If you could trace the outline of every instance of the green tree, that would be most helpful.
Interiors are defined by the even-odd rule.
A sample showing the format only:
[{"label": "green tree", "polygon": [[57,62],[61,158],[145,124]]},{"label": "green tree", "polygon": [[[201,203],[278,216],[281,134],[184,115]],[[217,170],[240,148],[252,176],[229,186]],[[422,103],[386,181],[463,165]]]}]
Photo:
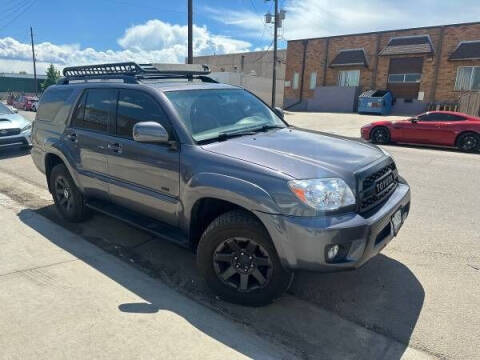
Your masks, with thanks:
[{"label": "green tree", "polygon": [[46,74],[47,78],[46,80],[42,82],[41,87],[43,92],[47,87],[56,83],[60,76],[60,71],[55,68],[53,64],[50,64],[47,69]]}]

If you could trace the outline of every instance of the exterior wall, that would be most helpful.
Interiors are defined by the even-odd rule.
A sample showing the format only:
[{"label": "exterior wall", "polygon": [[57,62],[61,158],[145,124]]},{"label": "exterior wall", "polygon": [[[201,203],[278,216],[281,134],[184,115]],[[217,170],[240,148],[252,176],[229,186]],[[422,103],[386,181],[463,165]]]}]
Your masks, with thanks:
[{"label": "exterior wall", "polygon": [[[0,92],[5,93],[13,92],[16,93],[35,93],[35,83],[33,75],[0,74]],[[41,82],[47,78],[44,76],[38,76],[37,81],[39,92],[41,89]]]},{"label": "exterior wall", "polygon": [[[317,86],[337,86],[338,71],[356,69],[360,70],[360,81],[359,86],[361,90],[376,88],[383,89],[387,87],[390,59],[406,57],[424,57],[422,75],[419,86],[419,91],[424,93],[424,104],[435,102],[457,102],[462,93],[454,90],[457,69],[459,66],[472,65],[480,66],[480,60],[464,61],[451,61],[447,59],[456,48],[460,41],[480,40],[480,23],[472,23],[423,28],[388,31],[354,35],[336,36],[328,38],[321,38],[289,41],[287,51],[287,64],[285,80],[293,85],[293,73],[302,73],[303,51],[304,44],[307,43],[305,67],[303,99],[307,101],[313,97],[316,92],[309,88],[310,73],[317,72]],[[424,55],[420,54],[383,56],[378,56],[379,51],[386,47],[391,37],[408,36],[429,34],[434,50],[433,54]],[[351,49],[364,47],[369,67],[339,67],[333,68],[328,66],[340,50]],[[285,105],[300,100],[300,80],[298,89],[294,89],[290,86],[285,88]],[[415,104],[417,109],[419,104]]]},{"label": "exterior wall", "polygon": [[[253,71],[256,76],[270,78],[272,78],[273,51],[260,51],[255,52],[222,55],[200,56],[194,57],[193,62],[196,64],[207,64],[212,72],[240,72],[251,75]],[[277,79],[284,80],[285,78],[286,59],[286,50],[278,50]]]},{"label": "exterior wall", "polygon": [[454,90],[457,68],[461,66],[480,66],[480,59],[465,61],[449,61],[448,58],[455,49],[460,41],[480,40],[480,24],[473,25],[469,25],[450,27],[446,27],[444,31],[444,38],[440,63],[440,70],[438,74],[438,84],[436,92],[436,98],[448,101],[456,102],[463,92],[457,91]]}]

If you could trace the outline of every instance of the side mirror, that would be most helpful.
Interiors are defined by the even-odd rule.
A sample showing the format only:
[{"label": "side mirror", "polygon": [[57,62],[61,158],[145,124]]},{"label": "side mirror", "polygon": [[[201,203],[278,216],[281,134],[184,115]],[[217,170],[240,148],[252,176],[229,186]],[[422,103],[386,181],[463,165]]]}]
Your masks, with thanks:
[{"label": "side mirror", "polygon": [[160,124],[156,122],[140,122],[135,124],[133,128],[133,139],[138,142],[147,143],[169,143],[169,137],[168,133],[164,127]]},{"label": "side mirror", "polygon": [[279,107],[274,107],[274,109],[273,109],[277,116],[278,116],[283,119],[284,119],[284,113],[283,109],[282,109]]}]

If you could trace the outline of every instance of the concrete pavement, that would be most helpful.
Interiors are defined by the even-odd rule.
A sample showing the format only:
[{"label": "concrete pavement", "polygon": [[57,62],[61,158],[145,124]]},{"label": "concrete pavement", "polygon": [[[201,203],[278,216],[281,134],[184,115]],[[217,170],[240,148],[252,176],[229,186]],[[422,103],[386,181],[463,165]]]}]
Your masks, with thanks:
[{"label": "concrete pavement", "polygon": [[244,327],[193,301],[89,243],[80,237],[51,222],[33,211],[22,207],[0,194],[0,217],[2,221],[0,276],[0,330],[1,359],[241,359],[245,358],[272,359],[291,359],[297,357],[278,344],[273,344],[262,339]]}]

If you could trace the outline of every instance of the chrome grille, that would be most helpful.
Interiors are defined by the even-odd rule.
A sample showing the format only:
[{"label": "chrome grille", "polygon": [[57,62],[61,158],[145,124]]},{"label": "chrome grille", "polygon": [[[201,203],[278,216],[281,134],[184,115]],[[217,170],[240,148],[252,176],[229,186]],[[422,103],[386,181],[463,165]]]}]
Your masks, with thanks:
[{"label": "chrome grille", "polygon": [[21,131],[19,130],[21,129],[0,129],[0,137],[7,136],[19,135]]}]

